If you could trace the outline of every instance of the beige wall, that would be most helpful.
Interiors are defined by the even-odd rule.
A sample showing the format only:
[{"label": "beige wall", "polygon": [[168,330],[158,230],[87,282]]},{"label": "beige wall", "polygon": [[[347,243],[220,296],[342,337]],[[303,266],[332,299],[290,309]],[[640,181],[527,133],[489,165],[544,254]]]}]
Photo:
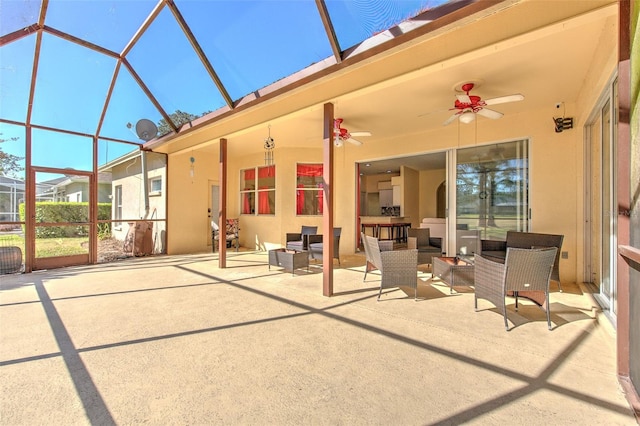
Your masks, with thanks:
[{"label": "beige wall", "polygon": [[446,169],[438,169],[436,170],[420,171],[419,184],[420,189],[419,196],[419,212],[418,217],[420,222],[424,218],[433,218],[437,217],[437,190],[441,183],[446,180]]},{"label": "beige wall", "polygon": [[[211,237],[210,222],[208,215],[209,201],[209,179],[217,180],[219,164],[217,152],[213,153],[209,150],[195,150],[187,152],[169,155],[168,180],[167,242],[168,254],[178,254],[200,252],[206,251]],[[194,157],[194,177],[189,176],[191,166],[190,157]]]},{"label": "beige wall", "polygon": [[419,172],[409,167],[401,166],[402,186],[402,195],[401,216],[403,216],[407,222],[411,222],[413,228],[418,226],[420,220],[419,215],[419,196],[421,189],[419,183]]}]

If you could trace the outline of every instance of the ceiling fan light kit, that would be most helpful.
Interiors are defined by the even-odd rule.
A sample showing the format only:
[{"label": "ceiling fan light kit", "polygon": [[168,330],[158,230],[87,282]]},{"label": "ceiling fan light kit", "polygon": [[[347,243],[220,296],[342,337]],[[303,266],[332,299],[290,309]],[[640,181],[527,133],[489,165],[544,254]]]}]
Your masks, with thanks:
[{"label": "ceiling fan light kit", "polygon": [[465,124],[468,124],[475,120],[475,114],[471,111],[467,111],[463,113],[462,113],[459,118],[459,121]]}]

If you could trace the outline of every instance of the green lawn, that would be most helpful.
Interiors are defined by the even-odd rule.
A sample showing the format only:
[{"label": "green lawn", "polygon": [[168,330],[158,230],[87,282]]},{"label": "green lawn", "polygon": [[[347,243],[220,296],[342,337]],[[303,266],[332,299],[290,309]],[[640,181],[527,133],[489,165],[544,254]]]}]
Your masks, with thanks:
[{"label": "green lawn", "polygon": [[[40,258],[58,256],[63,256],[80,254],[84,254],[88,253],[88,237],[76,237],[74,238],[42,238],[36,239],[36,257]],[[19,246],[23,253],[24,258],[25,244],[25,239],[20,235],[8,234],[6,235],[0,235],[0,246]]]},{"label": "green lawn", "polygon": [[88,254],[88,237],[80,237],[78,238],[58,238],[36,239],[36,257],[40,258],[44,257],[63,256],[82,254]]}]

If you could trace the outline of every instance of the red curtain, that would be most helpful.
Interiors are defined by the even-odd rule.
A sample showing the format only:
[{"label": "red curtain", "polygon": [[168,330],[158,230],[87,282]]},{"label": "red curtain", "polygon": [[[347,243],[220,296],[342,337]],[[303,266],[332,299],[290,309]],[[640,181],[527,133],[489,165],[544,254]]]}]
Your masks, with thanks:
[{"label": "red curtain", "polygon": [[[321,189],[317,191],[317,199],[319,214],[322,214],[323,212],[323,196],[324,192],[323,189]],[[322,185],[318,185],[321,187],[322,187]]]},{"label": "red curtain", "polygon": [[245,182],[251,180],[255,180],[255,169],[247,169],[245,170],[244,171],[244,176]]},{"label": "red curtain", "polygon": [[301,215],[303,211],[304,205],[304,193],[305,191],[301,188],[305,187],[301,184],[298,184],[297,187],[298,188],[296,192],[296,211],[297,215]]},{"label": "red curtain", "polygon": [[260,178],[271,177],[271,176],[275,177],[275,166],[268,166],[266,167],[262,167],[258,168],[258,177]]},{"label": "red curtain", "polygon": [[[244,189],[245,191],[252,190],[252,188],[255,188],[255,169],[245,169],[244,172],[244,181],[245,186]],[[242,214],[252,214],[251,208],[251,204],[250,199],[251,197],[249,193],[243,193],[243,201]]]},{"label": "red curtain", "polygon": [[323,164],[297,164],[297,177],[306,176],[315,177],[319,177],[323,175]]},{"label": "red curtain", "polygon": [[[263,192],[259,192],[258,213],[261,214],[271,214],[269,203],[269,195],[270,191],[261,191]],[[266,189],[269,187],[263,186],[258,189]]]},{"label": "red curtain", "polygon": [[243,196],[243,209],[242,213],[245,214],[251,214],[250,195],[249,193],[244,193]]}]

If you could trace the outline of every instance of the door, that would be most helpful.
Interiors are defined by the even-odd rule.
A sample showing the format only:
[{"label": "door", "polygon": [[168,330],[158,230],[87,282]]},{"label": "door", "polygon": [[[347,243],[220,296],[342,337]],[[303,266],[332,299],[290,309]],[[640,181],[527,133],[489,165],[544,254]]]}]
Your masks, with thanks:
[{"label": "door", "polygon": [[456,151],[455,171],[455,231],[456,255],[472,255],[480,251],[480,239],[505,240],[507,230],[524,231],[529,230],[529,205],[528,200],[529,176],[528,143],[527,139],[462,149]]},{"label": "door", "polygon": [[92,173],[63,169],[31,167],[31,180],[33,187],[29,192],[34,206],[31,220],[27,222],[30,230],[27,234],[34,251],[33,270],[60,268],[59,267],[89,264],[95,256],[97,233],[95,223],[92,223],[92,205],[94,181]]}]

